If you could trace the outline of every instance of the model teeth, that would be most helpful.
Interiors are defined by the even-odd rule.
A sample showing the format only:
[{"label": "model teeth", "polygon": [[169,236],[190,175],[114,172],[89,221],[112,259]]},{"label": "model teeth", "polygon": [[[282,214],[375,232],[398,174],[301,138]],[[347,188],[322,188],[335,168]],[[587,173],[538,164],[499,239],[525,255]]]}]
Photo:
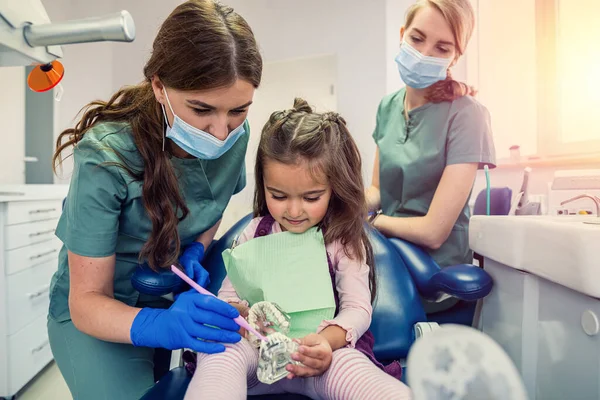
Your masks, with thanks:
[{"label": "model teeth", "polygon": [[[290,330],[290,318],[277,304],[266,301],[262,301],[254,304],[250,309],[247,320],[252,327],[263,334],[268,337],[276,333],[280,333],[284,335],[288,334]],[[253,334],[248,336],[249,341],[253,346],[258,347],[260,346],[260,340]],[[276,331],[274,332],[267,332],[266,333],[268,327],[268,331]]]}]

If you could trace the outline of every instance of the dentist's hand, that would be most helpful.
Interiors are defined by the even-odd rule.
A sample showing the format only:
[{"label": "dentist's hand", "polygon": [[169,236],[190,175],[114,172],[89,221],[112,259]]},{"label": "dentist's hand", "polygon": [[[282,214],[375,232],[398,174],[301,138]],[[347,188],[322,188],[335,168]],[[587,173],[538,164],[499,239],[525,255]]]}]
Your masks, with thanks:
[{"label": "dentist's hand", "polygon": [[[243,304],[239,303],[229,303],[230,305],[236,309],[243,318],[247,319],[248,317],[250,308],[247,306]],[[247,337],[247,332],[245,328],[239,328],[241,329],[237,332],[243,337]]]},{"label": "dentist's hand", "polygon": [[[204,254],[205,249],[203,244],[198,242],[193,242],[187,246],[183,253],[179,258],[179,262],[182,266],[186,275],[202,287],[206,287],[210,283],[209,274],[203,267],[201,264]],[[182,287],[187,288],[187,284]]]},{"label": "dentist's hand", "polygon": [[130,330],[130,337],[133,344],[139,347],[164,348],[172,350],[184,348],[189,348],[201,353],[217,353],[225,351],[225,346],[221,343],[235,343],[241,340],[241,336],[236,332],[241,328],[232,320],[239,315],[238,311],[230,305],[212,296],[204,295],[192,290],[181,294],[169,309],[143,308],[135,317]]}]

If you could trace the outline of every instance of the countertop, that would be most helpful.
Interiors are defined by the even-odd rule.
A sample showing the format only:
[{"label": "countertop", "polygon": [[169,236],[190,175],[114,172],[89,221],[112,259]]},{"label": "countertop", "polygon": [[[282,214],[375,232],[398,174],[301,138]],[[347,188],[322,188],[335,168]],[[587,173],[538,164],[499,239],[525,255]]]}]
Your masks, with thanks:
[{"label": "countertop", "polygon": [[69,185],[61,184],[56,185],[50,184],[19,184],[1,185],[0,183],[0,202],[21,201],[28,201],[51,200],[63,198],[68,194]]}]

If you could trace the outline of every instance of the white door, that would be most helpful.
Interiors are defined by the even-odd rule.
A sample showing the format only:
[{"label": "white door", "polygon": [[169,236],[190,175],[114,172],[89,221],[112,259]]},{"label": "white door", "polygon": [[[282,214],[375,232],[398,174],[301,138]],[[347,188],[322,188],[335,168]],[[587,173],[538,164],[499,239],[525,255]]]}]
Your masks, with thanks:
[{"label": "white door", "polygon": [[254,191],[254,168],[256,153],[263,126],[274,111],[292,108],[295,97],[300,97],[307,101],[316,112],[337,111],[336,83],[337,79],[337,58],[334,54],[307,58],[296,59],[265,63],[261,86],[256,92],[253,104],[250,109],[249,118],[251,134],[246,160],[247,178],[247,187],[232,199],[224,215],[217,237],[226,231],[241,218],[252,211],[252,206]]}]

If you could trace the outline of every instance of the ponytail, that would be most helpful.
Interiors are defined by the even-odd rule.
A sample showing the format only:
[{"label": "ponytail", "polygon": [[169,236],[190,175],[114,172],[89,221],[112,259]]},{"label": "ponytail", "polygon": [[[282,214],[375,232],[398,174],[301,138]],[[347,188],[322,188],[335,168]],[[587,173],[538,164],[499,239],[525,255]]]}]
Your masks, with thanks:
[{"label": "ponytail", "polygon": [[459,98],[467,95],[472,96],[476,95],[477,92],[475,88],[462,82],[457,81],[452,79],[450,71],[448,71],[446,79],[438,82],[429,87],[425,97],[427,101],[434,103],[439,103],[445,101],[453,101]]}]

